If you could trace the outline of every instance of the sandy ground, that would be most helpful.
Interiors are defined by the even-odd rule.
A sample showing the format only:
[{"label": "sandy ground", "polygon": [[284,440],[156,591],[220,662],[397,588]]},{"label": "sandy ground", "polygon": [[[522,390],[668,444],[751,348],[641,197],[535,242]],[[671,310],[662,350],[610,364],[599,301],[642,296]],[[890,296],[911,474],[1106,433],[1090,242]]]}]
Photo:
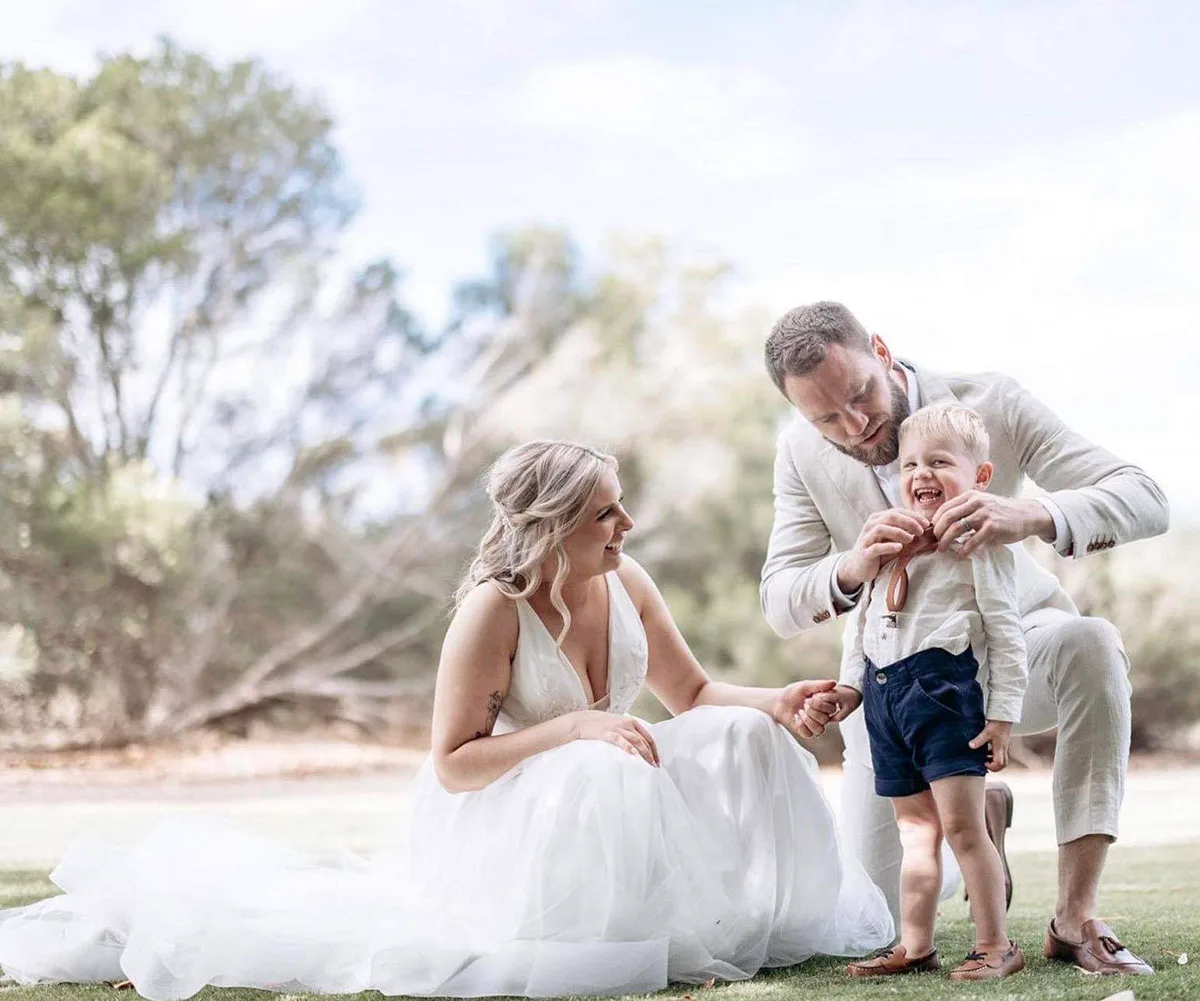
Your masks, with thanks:
[{"label": "sandy ground", "polygon": [[[340,848],[369,851],[393,842],[404,830],[410,803],[408,788],[422,755],[409,751],[322,745],[293,744],[283,748],[232,751],[129,764],[80,761],[72,767],[0,767],[0,866],[50,865],[76,836],[94,832],[125,843],[160,820],[172,816],[203,815],[287,844],[321,850]],[[1200,765],[1157,765],[1131,770],[1122,822],[1122,844],[1150,845],[1200,841]],[[1012,769],[1003,776],[1014,789],[1016,808],[1008,843],[1010,852],[1051,851],[1055,845],[1049,771]],[[836,769],[822,770],[822,780],[835,809],[840,796],[841,772]]]}]

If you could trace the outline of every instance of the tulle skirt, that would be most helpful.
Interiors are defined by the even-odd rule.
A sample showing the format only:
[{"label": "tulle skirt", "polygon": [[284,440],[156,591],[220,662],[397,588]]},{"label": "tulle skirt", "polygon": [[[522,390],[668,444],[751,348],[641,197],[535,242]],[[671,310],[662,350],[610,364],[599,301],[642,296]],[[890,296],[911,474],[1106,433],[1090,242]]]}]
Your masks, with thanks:
[{"label": "tulle skirt", "polygon": [[701,707],[652,727],[663,765],[658,769],[603,742],[579,741],[532,757],[481,791],[445,793],[427,762],[416,779],[410,838],[404,848],[369,859],[308,855],[189,818],[164,823],[130,850],[84,841],[73,846],[51,877],[65,894],[0,914],[0,967],[19,983],[130,980],[149,999],[188,998],[206,984],[329,993],[376,989],[386,994],[459,996],[645,993],[678,982],[746,979],[763,967],[796,964],[815,954],[858,955],[892,941],[894,927],[882,894],[840,849],[833,817],[818,787],[815,762],[783,729],[755,709]]}]

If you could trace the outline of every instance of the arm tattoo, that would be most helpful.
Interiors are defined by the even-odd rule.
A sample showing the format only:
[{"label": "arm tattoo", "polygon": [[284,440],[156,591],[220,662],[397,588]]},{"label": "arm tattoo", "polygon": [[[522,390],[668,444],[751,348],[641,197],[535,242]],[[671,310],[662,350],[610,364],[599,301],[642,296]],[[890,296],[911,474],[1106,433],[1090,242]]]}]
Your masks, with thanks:
[{"label": "arm tattoo", "polygon": [[502,707],[504,696],[502,692],[496,691],[489,696],[487,706],[487,720],[484,728],[473,735],[472,739],[490,736]]}]

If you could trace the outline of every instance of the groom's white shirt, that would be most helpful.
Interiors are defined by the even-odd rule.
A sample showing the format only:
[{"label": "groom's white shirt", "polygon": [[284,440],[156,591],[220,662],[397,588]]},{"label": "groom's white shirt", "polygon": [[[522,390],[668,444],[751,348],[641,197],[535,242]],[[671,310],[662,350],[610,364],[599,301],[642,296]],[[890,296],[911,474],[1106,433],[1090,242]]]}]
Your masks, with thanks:
[{"label": "groom's white shirt", "polygon": [[[1160,487],[1145,472],[1080,436],[1011,378],[991,373],[976,375],[940,375],[908,363],[910,390],[919,405],[956,399],[979,413],[989,433],[994,473],[990,493],[1017,496],[1026,475],[1047,494],[1051,511],[1066,524],[1055,542],[1065,543],[1061,555],[1076,558],[1167,530],[1168,506]],[[890,506],[877,471],[837,451],[802,415],[796,414],[778,437],[774,475],[775,517],[760,589],[764,617],[779,635],[789,637],[851,609],[837,598],[836,565],[842,553],[852,549],[867,517]],[[1034,625],[1044,610],[1079,614],[1055,576],[1037,565],[1025,550],[1017,548],[1017,595],[1024,628]]]}]

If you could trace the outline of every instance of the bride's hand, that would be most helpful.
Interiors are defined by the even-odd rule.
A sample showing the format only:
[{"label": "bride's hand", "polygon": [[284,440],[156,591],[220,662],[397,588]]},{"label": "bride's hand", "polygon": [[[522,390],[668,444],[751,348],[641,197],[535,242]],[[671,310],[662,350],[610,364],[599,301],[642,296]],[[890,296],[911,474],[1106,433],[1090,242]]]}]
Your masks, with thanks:
[{"label": "bride's hand", "polygon": [[657,747],[649,730],[642,722],[632,717],[618,716],[608,712],[593,710],[581,710],[569,714],[572,739],[584,739],[599,740],[611,743],[631,754],[639,755],[648,763],[656,767],[660,765]]},{"label": "bride's hand", "polygon": [[807,701],[800,713],[796,730],[803,737],[817,737],[822,735],[829,723],[840,723],[856,709],[863,699],[860,693],[852,687],[843,685],[836,685],[830,689],[815,694],[813,698]]},{"label": "bride's hand", "polygon": [[832,680],[820,680],[816,681],[801,681],[788,686],[781,690],[771,714],[776,721],[797,735],[803,737],[815,736],[802,729],[801,718],[809,699],[818,694],[831,691],[837,683]]}]

